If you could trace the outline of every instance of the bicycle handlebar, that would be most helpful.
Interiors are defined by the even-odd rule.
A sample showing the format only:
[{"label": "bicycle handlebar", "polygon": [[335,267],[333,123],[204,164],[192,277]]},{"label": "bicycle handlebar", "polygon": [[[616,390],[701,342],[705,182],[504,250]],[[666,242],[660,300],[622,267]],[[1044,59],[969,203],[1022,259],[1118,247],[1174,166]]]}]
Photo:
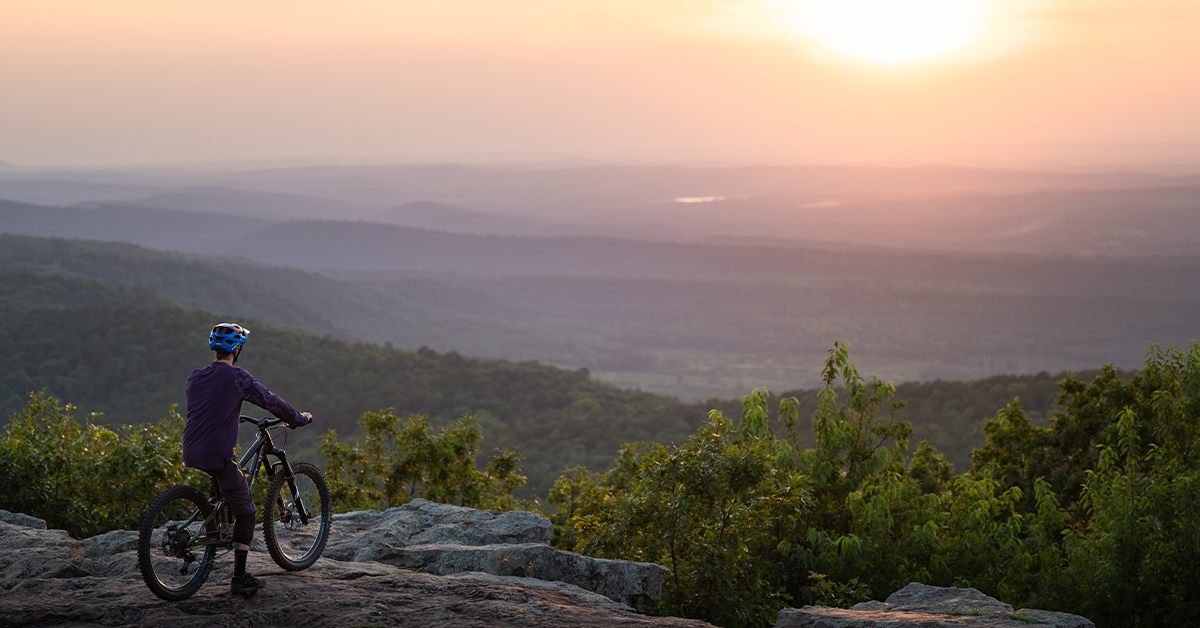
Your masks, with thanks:
[{"label": "bicycle handlebar", "polygon": [[265,429],[279,425],[285,422],[281,419],[273,417],[261,419],[256,419],[252,417],[244,415],[239,415],[239,423],[250,423],[255,425],[260,429]]}]

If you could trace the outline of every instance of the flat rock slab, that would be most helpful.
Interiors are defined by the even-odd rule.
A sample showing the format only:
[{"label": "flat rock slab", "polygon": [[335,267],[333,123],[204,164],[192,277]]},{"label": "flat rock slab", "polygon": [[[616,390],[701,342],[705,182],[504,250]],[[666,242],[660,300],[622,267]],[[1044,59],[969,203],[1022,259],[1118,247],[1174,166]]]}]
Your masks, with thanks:
[{"label": "flat rock slab", "polygon": [[889,596],[886,602],[871,601],[862,603],[848,609],[808,606],[799,609],[785,608],[779,614],[774,628],[862,628],[875,627],[948,628],[968,626],[983,628],[1012,628],[1036,626],[1052,626],[1058,628],[1095,628],[1091,621],[1080,616],[1067,613],[1029,609],[1014,610],[1012,606],[990,597],[975,589],[938,587],[915,583],[910,584]]},{"label": "flat rock slab", "polygon": [[[0,623],[7,625],[167,625],[177,628],[196,626],[276,626],[375,625],[398,626],[708,626],[700,621],[642,616],[628,606],[570,584],[475,573],[440,576],[373,562],[345,562],[324,558],[304,572],[283,572],[262,552],[251,552],[248,569],[266,583],[265,588],[249,600],[231,596],[228,589],[232,566],[231,556],[219,557],[206,585],[193,598],[177,603],[162,602],[148,591],[137,572],[135,551],[122,550],[120,535],[74,541],[62,531],[44,530],[0,523]],[[116,553],[103,555],[104,548],[113,548]]]},{"label": "flat rock slab", "polygon": [[380,558],[382,562],[440,575],[468,572],[484,572],[504,576],[526,577],[572,584],[638,609],[644,609],[660,597],[668,569],[658,564],[592,558],[535,543],[473,546],[450,544],[417,545],[399,548]]},{"label": "flat rock slab", "polygon": [[554,528],[549,520],[535,513],[524,511],[495,512],[442,504],[422,499],[415,499],[401,506],[381,511],[367,510],[334,515],[333,526],[337,533],[330,541],[323,555],[340,560],[375,560],[399,547],[444,543],[463,545],[478,545],[538,543],[549,544]]}]

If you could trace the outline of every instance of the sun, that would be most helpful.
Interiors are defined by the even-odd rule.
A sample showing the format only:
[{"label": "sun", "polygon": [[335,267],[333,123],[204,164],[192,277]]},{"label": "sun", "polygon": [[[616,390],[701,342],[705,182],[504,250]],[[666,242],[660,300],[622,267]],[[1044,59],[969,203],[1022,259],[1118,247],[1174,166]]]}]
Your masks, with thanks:
[{"label": "sun", "polygon": [[991,4],[990,0],[775,0],[774,5],[789,27],[814,40],[830,51],[862,61],[884,64],[899,64],[931,61],[967,47],[981,37]]}]

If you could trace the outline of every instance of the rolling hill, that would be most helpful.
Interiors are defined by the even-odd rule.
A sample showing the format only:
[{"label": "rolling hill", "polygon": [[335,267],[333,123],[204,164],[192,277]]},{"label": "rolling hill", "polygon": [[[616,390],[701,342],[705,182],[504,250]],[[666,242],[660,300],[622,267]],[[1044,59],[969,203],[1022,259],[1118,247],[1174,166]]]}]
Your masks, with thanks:
[{"label": "rolling hill", "polygon": [[[268,266],[240,259],[209,257],[163,252],[120,243],[0,235],[0,264],[6,271],[97,280],[147,290],[173,305],[219,312],[228,318],[247,317],[268,321],[273,325],[353,341],[388,342],[408,349],[427,346],[446,351],[454,350],[479,356],[550,360],[570,365],[567,337],[549,334],[533,309],[512,300],[498,299],[475,290],[432,279],[413,277],[382,281],[342,280],[300,270]],[[569,345],[601,358],[612,351],[601,338],[581,331],[569,337]]]},{"label": "rolling hill", "polygon": [[385,210],[369,217],[371,222],[430,230],[481,235],[560,235],[569,234],[580,229],[533,221],[513,216],[508,216],[435,201],[411,201]]},{"label": "rolling hill", "polygon": [[345,201],[277,192],[265,192],[210,185],[158,191],[145,197],[83,203],[84,206],[103,207],[107,205],[128,206],[191,212],[200,212],[251,217],[261,220],[281,220],[332,217],[343,219],[358,219],[368,216],[376,210],[374,206]]}]

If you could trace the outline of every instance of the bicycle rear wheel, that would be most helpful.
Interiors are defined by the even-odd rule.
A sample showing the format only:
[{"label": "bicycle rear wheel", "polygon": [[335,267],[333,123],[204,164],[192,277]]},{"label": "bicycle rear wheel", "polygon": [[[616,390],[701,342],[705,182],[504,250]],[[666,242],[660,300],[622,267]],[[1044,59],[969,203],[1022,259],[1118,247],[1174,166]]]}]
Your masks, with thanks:
[{"label": "bicycle rear wheel", "polygon": [[[294,465],[292,482],[288,481],[283,472],[277,472],[268,487],[263,513],[263,533],[265,542],[271,556],[278,565],[287,570],[296,571],[306,569],[318,559],[327,542],[331,525],[331,502],[323,475],[317,467],[309,463],[302,462]],[[296,495],[300,498],[308,515],[307,522],[302,522],[297,507]]]},{"label": "bicycle rear wheel", "polygon": [[139,569],[148,588],[157,596],[168,601],[178,601],[193,595],[205,581],[213,564],[216,548],[213,544],[198,545],[196,541],[208,537],[202,523],[212,508],[205,497],[197,488],[179,484],[160,493],[143,515],[139,528],[138,553]]}]

